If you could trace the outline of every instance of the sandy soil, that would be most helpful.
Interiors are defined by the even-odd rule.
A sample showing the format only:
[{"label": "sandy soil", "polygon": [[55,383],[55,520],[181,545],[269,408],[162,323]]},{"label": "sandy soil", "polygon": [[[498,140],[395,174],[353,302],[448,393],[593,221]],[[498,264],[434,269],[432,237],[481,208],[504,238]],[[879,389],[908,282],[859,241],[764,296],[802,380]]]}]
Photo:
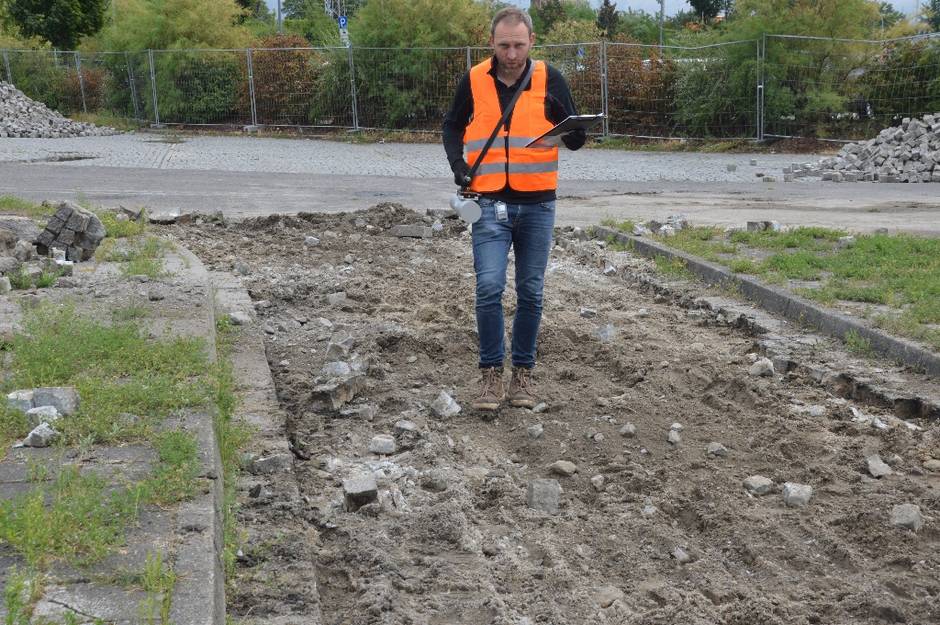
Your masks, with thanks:
[{"label": "sandy soil", "polygon": [[[245,580],[274,560],[272,551],[314,554],[321,602],[294,587],[289,569],[266,588],[246,583],[228,600],[234,617],[310,623],[316,610],[325,624],[706,624],[940,623],[940,475],[929,470],[940,457],[940,423],[921,421],[915,431],[895,421],[884,431],[852,421],[852,407],[889,419],[876,408],[844,400],[802,375],[749,376],[756,338],[638,289],[629,278],[651,271],[647,261],[580,243],[555,247],[549,268],[536,383],[549,409],[542,413],[508,407],[491,420],[468,409],[477,383],[472,261],[468,234],[453,220],[431,239],[400,239],[386,234],[392,224],[422,223],[422,216],[392,204],[359,213],[264,217],[239,223],[178,226],[167,229],[213,268],[243,274],[268,337],[266,345],[280,400],[289,414],[289,431],[307,527],[282,541],[250,535],[238,571]],[[343,508],[342,480],[364,470],[378,475],[379,500],[351,513]],[[340,409],[324,408],[318,386],[330,380],[325,364],[346,361],[355,397]],[[526,485],[535,478],[557,479],[562,488],[560,513],[553,515],[527,507]],[[393,434],[399,419],[412,420],[418,432],[396,435],[397,453],[384,457],[368,452],[373,435]],[[907,503],[919,505],[925,525],[917,532],[890,525],[892,507]],[[807,507],[787,507],[780,492],[785,481],[811,485],[815,491]],[[438,417],[429,407],[444,390],[464,407],[455,417]],[[764,496],[750,495],[741,482],[756,473],[774,480],[774,489]],[[876,452],[892,466],[894,474],[874,480],[864,460]],[[575,462],[578,472],[568,478],[552,474],[547,466],[559,460]],[[352,337],[348,356],[328,355],[328,344]],[[704,449],[714,441],[727,447],[726,457],[709,456]],[[666,442],[672,423],[681,423],[681,443]],[[616,267],[616,275],[603,275],[599,254]],[[635,438],[619,434],[626,422],[636,425]],[[537,439],[527,429],[537,423],[545,429]],[[319,237],[319,246],[304,245],[305,236]],[[341,291],[346,298],[331,304],[327,297]],[[513,306],[510,269],[507,310]],[[583,306],[597,311],[594,317],[581,316]]]}]

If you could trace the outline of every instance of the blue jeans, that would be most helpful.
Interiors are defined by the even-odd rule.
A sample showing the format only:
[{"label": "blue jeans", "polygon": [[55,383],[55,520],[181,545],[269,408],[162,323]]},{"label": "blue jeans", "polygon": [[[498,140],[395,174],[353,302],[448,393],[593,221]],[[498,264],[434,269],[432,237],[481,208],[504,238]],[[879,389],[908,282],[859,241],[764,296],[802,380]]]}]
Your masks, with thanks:
[{"label": "blue jeans", "polygon": [[481,198],[482,217],[472,227],[472,237],[476,283],[476,314],[480,348],[480,367],[503,367],[505,351],[502,297],[506,282],[509,248],[513,248],[515,256],[515,275],[517,306],[513,324],[511,354],[513,367],[533,368],[535,363],[537,337],[542,313],[544,275],[552,243],[555,212],[555,202],[508,205],[508,221],[497,221],[493,199]]}]

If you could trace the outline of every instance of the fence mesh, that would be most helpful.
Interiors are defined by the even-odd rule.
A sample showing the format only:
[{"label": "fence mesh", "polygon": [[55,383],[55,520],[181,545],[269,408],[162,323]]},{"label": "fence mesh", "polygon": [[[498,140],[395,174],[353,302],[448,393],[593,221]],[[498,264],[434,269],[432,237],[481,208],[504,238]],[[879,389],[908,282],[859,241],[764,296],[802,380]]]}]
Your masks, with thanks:
[{"label": "fence mesh", "polygon": [[[760,41],[742,41],[695,48],[605,43],[535,46],[531,56],[548,61],[565,76],[581,113],[606,112],[608,124],[597,133],[658,138],[752,138],[766,136],[800,136],[850,140],[871,136],[902,118],[940,111],[940,35],[890,41],[853,41],[776,35]],[[473,65],[492,55],[486,47],[406,49],[352,47],[114,52],[78,55],[74,52],[1,50],[0,78],[9,79],[29,96],[69,116],[85,110],[145,121],[190,125],[262,125],[438,131],[460,77]]]},{"label": "fence mesh", "polygon": [[661,138],[754,138],[757,131],[758,42],[743,41],[698,48],[684,48],[626,44],[608,44],[606,53],[609,127],[612,134]]},{"label": "fence mesh", "polygon": [[767,36],[766,41],[764,79],[765,83],[765,135],[811,137],[831,139],[858,139],[873,137],[880,129],[896,124],[904,117],[913,117],[940,111],[940,36],[912,38],[888,41],[858,41],[787,36]]}]

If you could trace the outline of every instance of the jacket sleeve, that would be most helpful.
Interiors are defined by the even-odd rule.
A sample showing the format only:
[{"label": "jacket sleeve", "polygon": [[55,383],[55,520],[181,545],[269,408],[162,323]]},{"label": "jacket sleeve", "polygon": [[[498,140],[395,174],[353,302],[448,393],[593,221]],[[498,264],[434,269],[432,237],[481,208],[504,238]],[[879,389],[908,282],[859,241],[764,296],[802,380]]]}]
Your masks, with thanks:
[{"label": "jacket sleeve", "polygon": [[451,108],[444,117],[443,126],[443,142],[448,162],[453,171],[455,164],[463,160],[463,140],[464,132],[471,118],[473,101],[472,96],[469,73],[466,73],[458,84]]},{"label": "jacket sleeve", "polygon": [[[546,103],[549,119],[552,123],[557,124],[569,116],[578,114],[576,107],[566,80],[560,72],[552,66],[548,66],[548,74]],[[583,146],[586,140],[586,135],[582,132],[573,132],[562,136],[562,140],[567,148],[571,150],[576,150]]]}]

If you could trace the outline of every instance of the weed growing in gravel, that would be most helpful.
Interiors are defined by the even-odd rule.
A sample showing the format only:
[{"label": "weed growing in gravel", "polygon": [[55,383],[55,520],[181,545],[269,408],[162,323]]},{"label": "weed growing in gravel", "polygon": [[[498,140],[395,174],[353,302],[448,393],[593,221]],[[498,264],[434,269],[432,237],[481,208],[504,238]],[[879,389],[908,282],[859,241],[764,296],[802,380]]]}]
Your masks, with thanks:
[{"label": "weed growing in gravel", "polygon": [[157,237],[152,236],[144,238],[130,238],[123,240],[119,246],[116,239],[106,239],[96,252],[96,258],[100,261],[118,262],[122,264],[121,270],[124,275],[145,275],[151,278],[158,278],[167,275],[164,265],[164,255],[171,247],[170,243]]},{"label": "weed growing in gravel", "polygon": [[624,220],[620,221],[610,218],[604,218],[601,223],[604,226],[627,233],[632,233],[636,223],[632,220]]},{"label": "weed growing in gravel", "polygon": [[686,264],[682,259],[675,257],[671,259],[661,255],[657,255],[654,259],[657,271],[666,276],[678,279],[687,280],[696,280],[695,275],[687,268]]},{"label": "weed growing in gravel", "polygon": [[143,306],[129,305],[129,306],[113,309],[111,312],[112,321],[115,323],[127,322],[139,319],[146,318],[149,314],[147,309]]},{"label": "weed growing in gravel", "polygon": [[850,352],[859,356],[868,357],[873,355],[874,351],[869,340],[859,335],[857,331],[851,330],[845,334],[844,339],[847,348]]},{"label": "weed growing in gravel", "polygon": [[16,290],[25,290],[33,287],[32,280],[26,271],[25,267],[22,267],[16,271],[9,274],[8,275],[12,288]]},{"label": "weed growing in gravel", "polygon": [[176,575],[170,566],[166,565],[162,552],[154,554],[148,554],[141,580],[141,584],[147,595],[140,605],[141,620],[149,625],[159,623],[163,625],[170,625],[170,610],[172,603],[172,595],[176,580]]},{"label": "weed growing in gravel", "polygon": [[105,228],[107,236],[115,239],[139,236],[144,234],[147,228],[145,215],[140,221],[136,221],[128,219],[122,221],[117,219],[117,213],[110,211],[98,211],[98,216]]},{"label": "weed growing in gravel", "polygon": [[160,463],[153,475],[145,484],[148,500],[163,505],[174,503],[192,498],[196,494],[198,476],[200,468],[197,452],[197,443],[193,435],[184,431],[169,431],[159,435],[155,443]]},{"label": "weed growing in gravel", "polygon": [[241,465],[239,456],[242,448],[247,444],[251,433],[249,428],[233,419],[237,401],[235,390],[235,380],[230,358],[235,329],[228,317],[220,317],[216,323],[218,361],[213,372],[213,382],[214,402],[217,408],[214,425],[222,462],[224,479],[223,506],[223,537],[224,541],[223,558],[227,580],[233,580],[236,554],[239,540],[236,523],[237,494],[236,490],[237,478]]}]

